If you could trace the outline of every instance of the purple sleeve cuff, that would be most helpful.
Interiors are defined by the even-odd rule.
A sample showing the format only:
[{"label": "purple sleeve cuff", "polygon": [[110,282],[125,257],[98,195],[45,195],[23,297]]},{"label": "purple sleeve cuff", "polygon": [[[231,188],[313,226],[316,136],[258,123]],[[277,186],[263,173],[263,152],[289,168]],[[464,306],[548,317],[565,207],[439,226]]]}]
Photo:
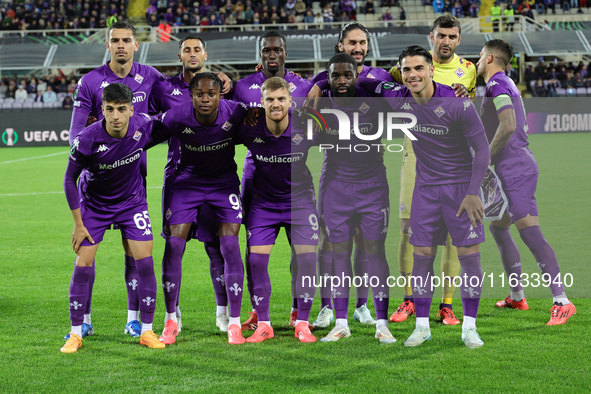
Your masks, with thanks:
[{"label": "purple sleeve cuff", "polygon": [[80,208],[80,198],[76,182],[78,178],[81,173],[83,168],[77,163],[74,160],[70,159],[67,166],[66,172],[64,178],[64,188],[67,201],[70,209],[73,210]]},{"label": "purple sleeve cuff", "polygon": [[69,135],[70,146],[74,140],[79,133],[86,127],[86,125],[90,111],[80,107],[74,107],[71,120]]},{"label": "purple sleeve cuff", "polygon": [[485,133],[481,132],[467,137],[468,144],[473,148],[474,152],[471,181],[470,182],[468,190],[468,194],[473,195],[480,195],[480,186],[486,173],[490,159],[490,150]]}]

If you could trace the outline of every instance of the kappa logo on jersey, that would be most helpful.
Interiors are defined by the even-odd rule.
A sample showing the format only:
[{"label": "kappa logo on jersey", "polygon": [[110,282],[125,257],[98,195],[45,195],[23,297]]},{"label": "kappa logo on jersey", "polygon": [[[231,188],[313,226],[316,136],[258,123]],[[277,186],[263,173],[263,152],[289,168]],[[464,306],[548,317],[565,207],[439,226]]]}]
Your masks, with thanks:
[{"label": "kappa logo on jersey", "polygon": [[144,77],[139,74],[136,74],[134,78],[135,81],[140,84],[143,82],[144,78]]},{"label": "kappa logo on jersey", "polygon": [[319,236],[318,233],[314,233],[311,238],[311,240],[319,240]]},{"label": "kappa logo on jersey", "polygon": [[521,263],[519,262],[517,262],[517,263],[510,267],[515,268],[521,267]]},{"label": "kappa logo on jersey", "polygon": [[493,81],[489,83],[488,86],[492,87],[493,86],[498,85],[498,82],[494,81]]},{"label": "kappa logo on jersey", "polygon": [[291,94],[292,93],[297,89],[297,86],[293,83],[290,82],[289,85]]},{"label": "kappa logo on jersey", "polygon": [[102,89],[110,85],[109,84],[107,81],[103,81],[100,86],[100,89]]},{"label": "kappa logo on jersey", "polygon": [[401,107],[401,109],[408,110],[412,110],[412,108],[410,104],[408,103],[404,103]]},{"label": "kappa logo on jersey", "polygon": [[194,131],[191,129],[187,127],[181,132],[184,134],[194,134]]},{"label": "kappa logo on jersey", "polygon": [[257,84],[256,83],[252,84],[249,88],[249,90],[256,90],[254,89],[260,90],[260,86]]},{"label": "kappa logo on jersey", "polygon": [[292,138],[292,142],[297,145],[299,145],[304,138],[300,133],[296,133]]},{"label": "kappa logo on jersey", "polygon": [[440,118],[447,112],[440,106],[438,106],[434,111],[436,115]]},{"label": "kappa logo on jersey", "polygon": [[457,78],[461,78],[465,73],[461,68],[458,68],[455,72],[455,74],[459,77]]},{"label": "kappa logo on jersey", "polygon": [[365,103],[361,103],[363,104],[359,107],[359,110],[365,114],[370,108],[370,106]]},{"label": "kappa logo on jersey", "polygon": [[257,137],[253,140],[253,144],[254,143],[264,144],[265,142],[265,141],[258,137]]},{"label": "kappa logo on jersey", "polygon": [[228,121],[226,121],[222,126],[221,128],[226,131],[230,130],[230,128],[234,125]]},{"label": "kappa logo on jersey", "polygon": [[139,141],[142,135],[142,133],[138,131],[135,131],[134,136],[133,134],[133,139],[137,141]]},{"label": "kappa logo on jersey", "polygon": [[176,88],[172,91],[171,95],[176,96],[184,94],[178,89]]},{"label": "kappa logo on jersey", "polygon": [[474,227],[471,225],[469,229],[470,232],[467,238],[468,239],[473,239],[478,238],[478,236],[474,230]]},{"label": "kappa logo on jersey", "polygon": [[104,152],[110,149],[104,144],[101,144],[97,150],[97,154],[99,152]]},{"label": "kappa logo on jersey", "polygon": [[152,231],[148,228],[146,228],[146,229],[142,235],[145,236],[147,236],[152,235]]},{"label": "kappa logo on jersey", "polygon": [[470,100],[466,100],[463,103],[463,107],[465,112],[468,108],[470,108],[471,104],[472,104]]}]

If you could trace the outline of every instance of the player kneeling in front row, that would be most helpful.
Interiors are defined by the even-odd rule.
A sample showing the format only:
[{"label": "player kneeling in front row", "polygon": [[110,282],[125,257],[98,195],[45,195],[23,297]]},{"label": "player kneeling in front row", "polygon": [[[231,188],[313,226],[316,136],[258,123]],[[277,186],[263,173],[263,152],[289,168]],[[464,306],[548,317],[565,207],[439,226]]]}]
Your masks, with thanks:
[{"label": "player kneeling in front row", "polygon": [[[445,245],[448,230],[457,249],[462,270],[461,294],[464,313],[462,339],[469,348],[481,347],[483,343],[477,333],[475,324],[482,288],[483,275],[480,263],[480,243],[484,242],[484,232],[482,223],[483,207],[479,195],[479,188],[486,172],[490,156],[483,125],[470,99],[454,99],[454,92],[450,87],[432,82],[433,66],[431,54],[420,46],[410,46],[399,55],[404,85],[412,92],[412,99],[398,100],[395,109],[417,116],[417,125],[411,129],[416,139],[413,144],[417,159],[416,170],[417,175],[413,196],[410,220],[410,242],[414,247],[414,263],[411,281],[416,310],[416,329],[405,342],[405,346],[418,346],[431,338],[429,323],[429,312],[433,295],[433,267],[438,245]],[[474,158],[471,154],[470,147],[474,148]]]},{"label": "player kneeling in front row", "polygon": [[239,140],[252,152],[255,168],[254,177],[252,181],[252,194],[246,223],[248,242],[250,250],[248,257],[253,286],[252,298],[258,317],[258,327],[252,336],[245,340],[250,343],[257,343],[274,337],[269,315],[271,285],[268,269],[270,254],[281,227],[285,227],[296,253],[297,273],[296,277],[297,317],[295,324],[295,337],[302,342],[315,342],[317,338],[311,333],[308,321],[316,289],[314,283],[318,237],[318,221],[316,212],[314,187],[311,174],[306,165],[307,154],[314,141],[306,138],[303,130],[298,130],[289,113],[292,101],[289,83],[278,77],[273,77],[266,80],[261,87],[263,107],[266,115],[259,118],[256,125],[242,125],[239,134]]},{"label": "player kneeling in front row", "polygon": [[501,181],[509,203],[508,211],[502,219],[491,224],[490,229],[500,251],[502,262],[510,283],[516,283],[511,288],[509,297],[496,303],[497,307],[529,310],[520,279],[522,275],[519,250],[509,231],[511,224],[515,224],[522,239],[534,256],[544,277],[548,278],[554,304],[551,308],[551,318],[547,325],[563,325],[577,310],[565,294],[556,254],[544,237],[540,229],[537,204],[534,194],[537,186],[538,172],[537,162],[528,146],[527,132],[528,128],[526,115],[519,91],[512,80],[504,73],[513,56],[513,48],[508,42],[497,39],[486,42],[478,62],[478,75],[484,78],[487,84],[481,110],[490,144],[492,162]]},{"label": "player kneeling in front row", "polygon": [[[146,115],[133,115],[133,92],[125,84],[115,83],[105,87],[102,96],[102,111],[105,119],[84,129],[73,142],[64,181],[65,194],[74,218],[72,245],[77,257],[69,291],[71,332],[67,342],[60,350],[65,353],[75,353],[82,344],[82,334],[83,316],[89,295],[89,283],[90,271],[99,245],[107,228],[114,223],[120,226],[123,237],[128,243],[139,274],[138,291],[142,324],[140,344],[153,348],[165,348],[152,329],[157,289],[152,256],[152,231],[145,197],[146,193],[140,170],[140,155],[150,141],[151,119]],[[81,178],[77,187],[76,182],[85,168],[89,175]]]}]

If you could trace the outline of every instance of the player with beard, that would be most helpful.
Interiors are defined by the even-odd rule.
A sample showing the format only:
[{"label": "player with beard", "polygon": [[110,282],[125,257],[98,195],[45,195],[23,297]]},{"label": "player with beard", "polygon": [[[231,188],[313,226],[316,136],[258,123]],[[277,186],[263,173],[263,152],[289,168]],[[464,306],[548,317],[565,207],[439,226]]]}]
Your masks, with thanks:
[{"label": "player with beard", "polygon": [[[77,135],[87,124],[89,120],[99,120],[103,118],[101,107],[102,103],[102,90],[111,83],[123,83],[130,87],[133,93],[133,104],[136,113],[148,113],[148,98],[155,83],[163,79],[162,74],[152,67],[133,62],[134,54],[139,48],[135,29],[129,22],[116,22],[109,29],[109,39],[106,44],[112,59],[104,65],[88,73],[81,78],[74,93],[74,106],[71,119],[69,139],[71,144]],[[141,326],[139,322],[139,300],[137,292],[137,285],[139,278],[132,255],[126,240],[121,238],[125,252],[125,279],[128,301],[128,314],[125,332],[134,337],[140,336]],[[91,320],[91,296],[95,275],[94,262],[90,271],[88,303],[86,303],[82,336],[92,335],[94,332]],[[143,152],[141,164],[142,174],[145,179],[147,162]],[[87,182],[87,172],[83,171],[79,182]]]},{"label": "player with beard", "polygon": [[499,249],[507,277],[517,285],[511,286],[510,294],[507,298],[496,303],[498,307],[525,310],[529,309],[521,283],[521,262],[519,250],[509,231],[511,224],[515,224],[522,239],[532,253],[544,277],[549,278],[548,285],[552,293],[554,304],[551,309],[551,318],[547,325],[563,325],[577,310],[566,296],[561,279],[560,269],[555,252],[546,240],[540,229],[537,204],[535,196],[539,171],[536,161],[530,149],[527,136],[528,128],[526,113],[519,91],[512,80],[504,73],[513,56],[513,47],[508,42],[496,39],[486,42],[481,52],[478,64],[478,76],[484,78],[486,85],[486,94],[482,102],[481,112],[490,144],[491,160],[499,177],[508,200],[508,211],[501,220],[492,222],[489,228]]},{"label": "player with beard", "polygon": [[[454,17],[448,15],[437,18],[434,22],[430,36],[433,47],[432,54],[434,70],[433,81],[452,87],[456,86],[456,90],[459,94],[460,83],[466,89],[471,97],[475,96],[476,70],[474,64],[459,56],[455,52],[461,41],[461,28],[459,20]],[[401,232],[398,250],[398,262],[401,275],[408,278],[412,271],[413,263],[413,248],[409,241],[409,229],[411,206],[416,174],[416,159],[410,139],[405,136],[400,182],[400,197],[399,216],[401,220]],[[451,281],[445,280],[442,287],[443,296],[437,317],[445,325],[455,325],[461,322],[454,316],[452,304],[455,287]],[[459,274],[460,264],[457,255],[457,250],[453,245],[449,236],[443,250],[441,261],[441,270],[445,276],[452,278]],[[406,280],[404,301],[391,316],[390,320],[394,322],[402,322],[415,313],[412,289]],[[401,73],[399,65],[389,70],[397,82],[402,83]]]},{"label": "player with beard", "polygon": [[[259,39],[260,47],[261,70],[237,82],[233,90],[233,99],[241,102],[251,107],[260,107],[262,96],[260,88],[266,80],[272,77],[281,77],[289,83],[293,106],[299,107],[303,104],[312,84],[299,76],[285,69],[285,61],[288,55],[285,35],[275,30],[266,31]],[[252,197],[251,189],[255,168],[250,150],[248,151],[244,163],[241,186],[241,194],[245,213],[249,211],[249,205]],[[297,319],[297,311],[298,301],[296,295],[296,286],[295,279],[297,275],[297,265],[293,248],[290,262],[292,307],[290,317],[290,326],[294,326]],[[247,285],[251,296],[252,312],[248,320],[242,324],[242,330],[253,330],[257,328],[258,317],[253,299],[252,284],[250,277],[250,268],[247,262]],[[245,222],[249,219],[245,216]]]},{"label": "player with beard", "polygon": [[[351,22],[344,26],[340,32],[338,42],[335,46],[335,53],[345,53],[351,55],[355,60],[357,65],[356,69],[359,78],[377,79],[381,81],[390,81],[393,79],[385,69],[371,67],[364,64],[370,50],[369,46],[370,34],[365,26],[357,22]],[[356,308],[354,314],[354,319],[364,324],[376,324],[367,306],[369,287],[362,285],[356,289],[357,295]],[[326,328],[334,319],[330,289],[321,287],[321,310],[313,326],[319,328]],[[320,239],[320,246],[318,254],[318,271],[320,276],[330,275],[332,264],[332,247],[327,240],[327,236],[321,230]],[[368,263],[365,253],[365,249],[362,243],[363,239],[358,228],[354,237],[355,249],[353,260],[354,272],[356,276],[363,276],[367,271]],[[312,78],[311,82],[321,84],[329,78],[326,70],[319,73]],[[319,212],[322,217],[322,200],[321,196],[324,191],[324,179],[321,177],[319,185]]]},{"label": "player with beard", "polygon": [[[207,59],[206,45],[202,38],[195,34],[189,34],[179,42],[178,60],[183,64],[183,70],[179,75],[167,78],[154,85],[150,99],[150,113],[153,114],[167,111],[180,105],[191,102],[191,94],[189,90],[189,83],[194,76],[202,71]],[[212,215],[209,205],[205,204],[200,210],[201,226],[191,229],[190,236],[195,237],[204,243],[205,250],[210,260],[210,271],[216,299],[216,326],[223,332],[227,332],[228,324],[227,298],[223,278],[224,261],[221,254],[215,219]],[[164,338],[171,336],[175,331],[180,332],[182,327],[181,312],[178,303],[181,283],[171,283],[168,271],[181,271],[182,267],[174,267],[162,266],[162,284],[169,283],[167,286],[163,285],[166,310],[165,325],[161,340],[172,341]],[[163,203],[168,192],[167,180],[171,179],[180,155],[180,141],[172,136],[168,141],[168,159],[164,172],[163,197]],[[222,73],[216,73],[224,82],[223,93],[231,90],[231,81]],[[165,226],[162,233],[163,236],[169,235],[169,229]],[[163,205],[163,223],[165,223],[165,211]],[[176,305],[171,305],[174,299],[178,301]],[[171,296],[170,292],[175,292],[175,296]]]},{"label": "player with beard", "polygon": [[314,299],[315,289],[311,279],[315,277],[316,253],[318,238],[318,221],[315,206],[315,196],[312,176],[306,164],[308,151],[315,141],[305,137],[305,130],[293,122],[290,112],[291,103],[290,86],[285,79],[278,77],[271,77],[264,82],[261,88],[262,100],[266,115],[260,117],[255,125],[245,125],[240,128],[239,140],[247,146],[252,155],[256,168],[252,182],[253,197],[250,202],[246,225],[250,252],[248,256],[253,286],[253,297],[258,318],[257,330],[246,341],[252,343],[258,343],[274,337],[274,332],[270,322],[269,309],[271,294],[271,284],[268,269],[270,255],[279,232],[284,227],[296,253],[296,296],[298,300],[295,336],[302,342],[315,342],[316,338],[312,335],[308,322],[310,310]]},{"label": "player with beard", "polygon": [[[369,151],[361,153],[351,150],[351,146],[368,142],[352,133],[349,140],[343,142],[330,129],[338,130],[339,126],[329,123],[329,127],[322,140],[335,149],[325,149],[325,159],[321,177],[324,181],[320,204],[323,208],[323,221],[328,239],[332,246],[332,269],[329,275],[341,278],[352,278],[353,274],[351,265],[352,243],[356,228],[359,227],[363,240],[362,244],[368,262],[366,271],[360,274],[378,278],[377,283],[372,282],[373,301],[377,319],[375,337],[382,343],[394,343],[395,339],[388,329],[388,288],[386,283],[389,273],[385,252],[385,240],[387,235],[389,204],[389,191],[382,153],[375,143]],[[350,54],[338,53],[331,58],[327,67],[328,83],[331,90],[323,90],[323,96],[328,97],[324,105],[331,109],[337,109],[348,114],[356,112],[359,116],[358,124],[367,124],[379,109],[376,102],[364,101],[362,97],[371,97],[368,91],[356,86],[358,79],[356,60]],[[347,318],[351,283],[343,280],[332,288],[336,320],[334,328],[321,341],[332,342],[351,336]],[[330,123],[334,117],[327,117]]]}]

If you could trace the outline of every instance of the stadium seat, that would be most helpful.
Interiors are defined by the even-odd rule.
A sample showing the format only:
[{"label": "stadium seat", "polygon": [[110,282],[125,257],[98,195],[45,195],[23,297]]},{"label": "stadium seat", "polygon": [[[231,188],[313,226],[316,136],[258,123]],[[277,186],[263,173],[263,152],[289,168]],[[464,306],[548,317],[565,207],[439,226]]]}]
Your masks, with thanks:
[{"label": "stadium seat", "polygon": [[14,98],[5,98],[4,101],[4,103],[10,103],[12,104],[15,100]]},{"label": "stadium seat", "polygon": [[57,101],[61,102],[66,97],[68,93],[63,92],[59,92],[58,94],[57,92]]},{"label": "stadium seat", "polygon": [[43,108],[43,104],[45,103],[39,102],[34,102],[33,104],[33,108],[38,109]]},{"label": "stadium seat", "polygon": [[53,104],[55,103],[51,102],[49,103],[42,103],[42,108],[47,109],[51,109],[53,108]]},{"label": "stadium seat", "polygon": [[587,89],[584,87],[580,87],[576,89],[576,92],[577,96],[587,96]]},{"label": "stadium seat", "polygon": [[22,109],[32,109],[33,107],[34,102],[32,101],[25,101],[23,104]]},{"label": "stadium seat", "polygon": [[12,105],[12,109],[14,110],[18,110],[22,109],[24,101],[15,101]]},{"label": "stadium seat", "polygon": [[8,110],[13,108],[12,107],[13,103],[11,102],[5,102],[1,104],[1,108],[4,110]]}]

